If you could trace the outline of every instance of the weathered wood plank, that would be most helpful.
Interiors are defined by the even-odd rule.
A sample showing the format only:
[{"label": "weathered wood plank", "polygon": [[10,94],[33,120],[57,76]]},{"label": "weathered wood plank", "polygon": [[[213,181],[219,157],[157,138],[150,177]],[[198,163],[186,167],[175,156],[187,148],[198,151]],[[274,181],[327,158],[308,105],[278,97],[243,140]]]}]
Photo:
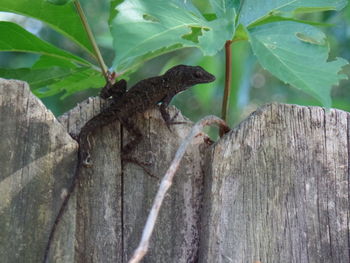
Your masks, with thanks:
[{"label": "weathered wood plank", "polygon": [[[76,261],[81,262],[127,262],[137,245],[152,202],[158,187],[158,180],[150,176],[140,167],[131,163],[124,163],[120,162],[121,136],[121,130],[117,122],[95,132],[90,138],[92,145],[91,157],[94,164],[93,169],[83,169],[82,181],[78,191]],[[144,262],[189,262],[197,256],[199,237],[198,239],[199,214],[203,176],[203,172],[201,168],[202,155],[199,147],[205,147],[203,136],[199,136],[184,158],[172,191],[162,209],[150,250]],[[158,110],[154,109],[136,117],[135,122],[141,129],[144,137],[132,156],[141,161],[149,161],[153,164],[146,168],[155,176],[162,177],[182,140],[188,133],[192,124],[171,126],[171,133],[165,125]],[[70,132],[77,133],[85,122],[93,116],[98,113],[103,104],[99,98],[94,98],[78,106],[60,119]],[[174,108],[170,108],[170,116],[178,114],[178,121],[188,121]],[[127,142],[128,138],[126,133],[122,141]]]},{"label": "weathered wood plank", "polygon": [[[203,157],[199,147],[207,148],[203,141],[203,136],[199,136],[192,146],[187,151],[174,180],[174,183],[162,207],[151,242],[150,251],[145,257],[144,262],[194,262],[198,252],[199,238],[199,215],[202,198],[203,174],[201,167]],[[129,259],[138,244],[144,224],[158,187],[158,181],[146,174],[138,167],[133,164],[126,164],[124,172],[124,237],[125,259]],[[176,150],[184,138],[189,132],[191,126],[177,125],[171,127],[172,133],[166,128],[158,110],[147,112],[144,119],[138,121],[147,133],[145,138],[139,146],[137,152],[146,154],[137,155],[140,160],[152,160],[151,172],[161,178],[165,173],[175,155]],[[171,117],[178,112],[173,107],[170,112]],[[179,113],[178,121],[186,120]]]},{"label": "weathered wood plank", "polygon": [[[71,182],[71,177],[75,168],[77,145],[58,122],[50,111],[31,93],[27,84],[20,81],[0,79],[0,203],[0,262],[42,262],[43,253],[55,213],[58,209],[62,200],[62,195]],[[72,253],[71,247],[65,246],[61,250],[68,258]],[[65,238],[66,245],[72,242],[72,236],[66,233]]]},{"label": "weathered wood plank", "polygon": [[204,203],[202,214],[202,229],[200,255],[200,262],[331,262],[350,262],[349,227],[350,214],[349,187],[349,113],[332,109],[329,112],[319,107],[303,107],[292,105],[271,104],[260,109],[217,143],[208,158]]},{"label": "weathered wood plank", "polygon": [[[150,251],[143,262],[196,262],[199,248],[199,262],[350,262],[349,225],[350,212],[349,191],[349,113],[336,110],[325,111],[321,108],[272,104],[262,108],[248,118],[211,148],[204,143],[205,136],[199,136],[187,153],[163,207],[152,239]],[[105,102],[97,98],[87,100],[60,118],[61,125],[38,99],[33,96],[24,82],[0,79],[0,262],[41,262],[49,232],[76,168],[77,145],[67,132],[77,134],[86,121],[95,115],[105,106]],[[83,168],[80,183],[58,228],[50,255],[50,262],[126,262],[137,245],[152,201],[158,186],[158,180],[147,175],[138,165],[121,162],[120,153],[122,144],[130,140],[116,121],[94,132],[90,137],[93,168]],[[155,175],[161,177],[171,161],[178,146],[189,131],[191,124],[171,126],[171,133],[164,124],[158,111],[154,109],[134,118],[145,137],[132,155],[137,159],[153,163],[147,168]],[[175,115],[177,110],[172,108],[170,114]],[[180,114],[178,121],[186,120]]]},{"label": "weathered wood plank", "polygon": [[[0,137],[0,154],[1,172],[0,191],[1,195],[0,208],[1,233],[0,238],[0,255],[3,262],[41,262],[50,230],[76,168],[77,152],[77,144],[67,133],[78,134],[84,123],[100,111],[107,104],[98,98],[88,99],[60,118],[61,125],[38,99],[30,93],[28,85],[23,82],[0,79]],[[49,262],[126,262],[137,244],[159,181],[149,176],[139,167],[133,164],[120,162],[121,141],[128,141],[127,134],[121,139],[121,128],[117,121],[94,132],[89,138],[92,146],[91,156],[93,163],[93,168],[83,168],[79,185],[69,202],[69,206],[58,226],[50,252]],[[173,189],[163,208],[157,226],[156,235],[146,262],[162,262],[167,261],[186,262],[197,256],[199,214],[203,176],[199,147],[205,147],[203,136],[199,136],[186,156]],[[182,139],[187,133],[191,125],[177,125],[168,130],[157,110],[152,110],[136,118],[137,125],[141,128],[144,138],[135,153],[136,158],[153,162],[149,169],[159,178],[166,169]],[[177,113],[177,109],[169,109],[172,116]],[[185,120],[179,113],[178,120]]]},{"label": "weathered wood plank", "polygon": [[[75,257],[74,262],[120,262],[119,259],[122,258],[122,227],[120,219],[121,209],[121,181],[120,176],[121,172],[120,157],[120,125],[117,123],[113,123],[95,131],[89,138],[92,148],[91,155],[93,166],[89,168],[83,167],[81,171],[79,184],[76,190],[77,198],[69,202],[76,202],[76,217],[74,223],[76,225],[75,242]],[[69,133],[78,135],[84,123],[100,112],[106,103],[98,98],[90,98],[59,118],[60,122],[66,127]]]}]

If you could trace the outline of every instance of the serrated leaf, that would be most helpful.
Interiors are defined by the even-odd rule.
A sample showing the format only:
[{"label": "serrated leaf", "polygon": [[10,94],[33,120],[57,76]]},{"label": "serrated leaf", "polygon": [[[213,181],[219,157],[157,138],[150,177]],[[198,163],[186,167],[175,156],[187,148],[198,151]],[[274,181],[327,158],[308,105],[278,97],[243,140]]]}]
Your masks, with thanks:
[{"label": "serrated leaf", "polygon": [[[337,85],[340,80],[347,77],[339,73],[343,66],[347,64],[346,60],[339,58],[333,61],[327,62],[329,49],[328,45],[325,40],[325,35],[315,27],[309,25],[288,21],[283,22],[279,22],[262,25],[249,30],[249,35],[252,48],[261,65],[281,80],[293,86],[302,90],[319,100],[325,107],[331,107],[330,91],[333,85]],[[316,45],[310,41],[305,41],[305,39],[312,39],[318,42]],[[302,41],[300,38],[301,34],[303,37]]]},{"label": "serrated leaf", "polygon": [[30,33],[15,23],[9,22],[0,21],[0,36],[1,34],[0,43],[0,51],[5,51],[26,52],[47,55],[64,59],[80,63],[80,64],[91,65],[89,62],[83,59],[63,50],[56,47]]},{"label": "serrated leaf", "polygon": [[275,16],[279,16],[285,13],[301,12],[307,10],[310,12],[314,12],[330,10],[341,10],[347,4],[347,0],[280,0],[270,1],[248,0],[244,0],[239,17],[239,23],[241,23],[245,26],[248,26],[261,20],[271,15]]},{"label": "serrated leaf", "polygon": [[[148,54],[157,53],[161,50],[168,52],[175,49],[171,47],[195,47],[200,48],[204,55],[213,55],[224,46],[225,41],[232,38],[234,33],[234,16],[231,21],[225,18],[221,18],[208,22],[188,0],[185,4],[182,0],[171,0],[167,1],[159,0],[127,0],[117,6],[118,14],[112,19],[111,29],[114,40],[114,47],[116,51],[116,55],[113,66],[118,71],[125,70],[142,58],[143,60],[149,58]],[[195,28],[200,29],[200,32],[193,30]],[[112,9],[111,16],[115,14]]]},{"label": "serrated leaf", "polygon": [[76,11],[73,3],[68,4],[60,6],[51,4],[43,0],[0,0],[0,11],[10,12],[19,14],[35,18],[46,23],[54,29],[72,40],[87,51],[94,56],[93,48],[90,43],[87,35],[83,27],[80,19]]}]

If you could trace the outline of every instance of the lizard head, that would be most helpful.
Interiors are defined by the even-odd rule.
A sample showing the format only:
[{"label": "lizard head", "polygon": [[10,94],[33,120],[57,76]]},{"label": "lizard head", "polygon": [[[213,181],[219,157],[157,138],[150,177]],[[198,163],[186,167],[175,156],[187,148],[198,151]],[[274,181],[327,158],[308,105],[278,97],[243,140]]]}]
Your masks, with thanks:
[{"label": "lizard head", "polygon": [[183,86],[183,89],[187,89],[186,88],[197,84],[213,82],[215,80],[215,76],[211,74],[199,66],[178,65],[168,70],[165,74],[166,77],[175,81],[182,86]]}]

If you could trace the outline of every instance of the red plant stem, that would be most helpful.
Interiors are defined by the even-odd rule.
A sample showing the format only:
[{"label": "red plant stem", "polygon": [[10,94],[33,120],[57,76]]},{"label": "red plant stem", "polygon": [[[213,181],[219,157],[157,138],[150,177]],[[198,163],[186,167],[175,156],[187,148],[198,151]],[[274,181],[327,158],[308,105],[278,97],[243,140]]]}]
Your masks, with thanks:
[{"label": "red plant stem", "polygon": [[[227,122],[228,116],[228,112],[230,93],[231,89],[232,75],[232,57],[231,46],[232,42],[233,41],[229,40],[225,42],[225,55],[226,59],[225,64],[225,83],[223,100],[221,118],[226,122]],[[224,133],[225,132],[221,129],[220,129],[220,135],[221,137]]]}]

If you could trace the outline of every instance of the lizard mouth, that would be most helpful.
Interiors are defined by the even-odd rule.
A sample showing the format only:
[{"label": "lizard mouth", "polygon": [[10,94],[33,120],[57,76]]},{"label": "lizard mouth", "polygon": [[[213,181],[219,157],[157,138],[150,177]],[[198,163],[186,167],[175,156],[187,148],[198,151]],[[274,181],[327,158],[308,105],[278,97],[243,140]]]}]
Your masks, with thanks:
[{"label": "lizard mouth", "polygon": [[212,82],[216,80],[216,77],[208,72],[201,72],[201,74],[200,78],[196,79],[196,82],[199,84],[204,83],[208,83]]},{"label": "lizard mouth", "polygon": [[216,80],[216,77],[213,75],[209,73],[207,73],[205,77],[204,79],[203,77],[203,82],[201,83],[208,83],[212,82]]}]

